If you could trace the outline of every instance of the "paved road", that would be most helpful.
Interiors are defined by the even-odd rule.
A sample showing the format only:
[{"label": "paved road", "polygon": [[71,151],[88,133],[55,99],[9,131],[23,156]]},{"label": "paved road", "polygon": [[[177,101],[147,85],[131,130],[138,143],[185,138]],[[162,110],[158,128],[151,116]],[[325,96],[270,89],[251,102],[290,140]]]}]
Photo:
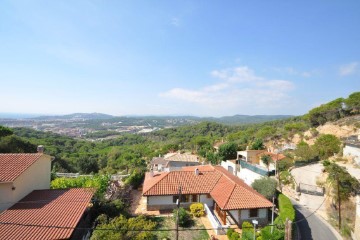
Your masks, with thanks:
[{"label": "paved road", "polygon": [[[300,231],[300,239],[303,240],[336,240],[338,239],[335,235],[326,224],[322,221],[314,214],[304,220],[297,223],[297,225]],[[296,221],[303,219],[311,214],[312,212],[305,208],[305,207],[298,205],[295,201],[291,201],[294,205],[296,212]]]}]

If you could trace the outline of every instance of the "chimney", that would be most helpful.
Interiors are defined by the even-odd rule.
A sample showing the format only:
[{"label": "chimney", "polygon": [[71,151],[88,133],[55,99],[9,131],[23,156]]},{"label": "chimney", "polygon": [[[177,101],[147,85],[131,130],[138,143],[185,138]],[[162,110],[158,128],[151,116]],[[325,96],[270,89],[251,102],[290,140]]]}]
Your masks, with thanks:
[{"label": "chimney", "polygon": [[39,145],[37,148],[37,152],[40,153],[44,153],[44,146],[43,145]]},{"label": "chimney", "polygon": [[195,175],[198,176],[199,174],[199,169],[197,168],[195,168]]}]

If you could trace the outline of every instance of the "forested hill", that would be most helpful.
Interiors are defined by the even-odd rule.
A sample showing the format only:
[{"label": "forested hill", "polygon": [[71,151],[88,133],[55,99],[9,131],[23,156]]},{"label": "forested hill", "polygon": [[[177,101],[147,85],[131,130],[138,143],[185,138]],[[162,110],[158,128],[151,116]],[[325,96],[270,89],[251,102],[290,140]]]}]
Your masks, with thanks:
[{"label": "forested hill", "polygon": [[170,151],[188,151],[198,154],[206,160],[215,164],[219,162],[223,157],[214,151],[213,145],[223,140],[238,150],[245,149],[248,145],[252,148],[262,147],[264,143],[276,140],[289,140],[297,133],[301,135],[306,131],[329,121],[334,121],[345,117],[358,115],[360,111],[360,92],[351,94],[348,98],[337,99],[313,109],[306,115],[256,124],[250,124],[238,126],[232,126],[210,122],[203,122],[198,124],[166,129],[144,134],[123,134],[114,139],[97,142],[78,140],[52,133],[35,131],[31,129],[19,128],[12,129],[0,127],[0,152],[36,152],[36,145],[44,145],[46,153],[55,156],[54,167],[56,171],[66,171],[88,173],[101,171],[110,173],[124,170],[145,169],[152,157],[165,154]]}]

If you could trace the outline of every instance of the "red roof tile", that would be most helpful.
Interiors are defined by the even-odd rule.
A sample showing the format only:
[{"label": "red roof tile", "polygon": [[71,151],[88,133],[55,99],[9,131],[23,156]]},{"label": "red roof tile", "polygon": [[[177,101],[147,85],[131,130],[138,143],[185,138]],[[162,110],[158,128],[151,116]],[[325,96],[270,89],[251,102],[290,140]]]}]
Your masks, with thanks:
[{"label": "red roof tile", "polygon": [[272,159],[274,161],[279,161],[286,158],[286,156],[280,153],[281,154],[278,154],[270,152],[266,152],[258,154],[261,156],[262,155],[269,155]]},{"label": "red roof tile", "polygon": [[[182,194],[200,194],[209,193],[220,208],[224,210],[237,209],[267,208],[272,207],[272,203],[245,183],[240,179],[230,173],[225,169],[219,166],[203,165],[205,166],[198,166],[184,167],[182,171],[178,171],[168,172],[152,176],[149,174],[146,175],[144,183],[143,194],[145,196],[174,195],[178,193],[178,187],[182,185]],[[197,168],[201,174],[197,175],[196,176],[194,171]]]},{"label": "red roof tile", "polygon": [[[94,190],[89,188],[75,188],[71,189],[41,190],[36,190],[32,192],[9,209],[0,214],[0,238],[1,240],[10,239],[14,240],[19,239],[25,240],[36,239],[66,239],[70,238],[75,228],[87,207],[94,193]],[[24,226],[26,225],[42,225],[40,226]],[[55,227],[43,227],[45,226],[57,226]],[[1,224],[2,223],[9,223],[7,224]]]},{"label": "red roof tile", "polygon": [[44,154],[34,153],[36,154],[31,154],[25,153],[27,154],[0,154],[0,182],[12,182],[19,176],[34,163]]}]

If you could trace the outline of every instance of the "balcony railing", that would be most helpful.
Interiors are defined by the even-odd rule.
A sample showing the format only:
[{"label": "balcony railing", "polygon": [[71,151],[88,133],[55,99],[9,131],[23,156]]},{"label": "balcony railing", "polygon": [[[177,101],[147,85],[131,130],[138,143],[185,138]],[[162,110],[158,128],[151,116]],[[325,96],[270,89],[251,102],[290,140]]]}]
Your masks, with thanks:
[{"label": "balcony railing", "polygon": [[239,161],[242,168],[245,168],[250,170],[263,176],[268,176],[269,174],[270,173],[266,170],[259,167],[255,165],[253,165],[247,162],[241,160]]}]

